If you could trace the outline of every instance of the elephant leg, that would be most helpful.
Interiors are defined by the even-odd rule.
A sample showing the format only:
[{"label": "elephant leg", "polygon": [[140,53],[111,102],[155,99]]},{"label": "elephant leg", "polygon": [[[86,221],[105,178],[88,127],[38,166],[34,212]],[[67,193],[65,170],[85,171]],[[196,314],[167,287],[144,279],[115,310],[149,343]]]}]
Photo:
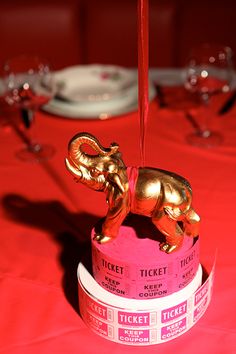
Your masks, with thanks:
[{"label": "elephant leg", "polygon": [[191,207],[185,215],[185,218],[183,222],[184,226],[184,232],[186,235],[194,237],[199,235],[199,232],[200,218],[192,208]]},{"label": "elephant leg", "polygon": [[116,238],[118,233],[119,233],[119,229],[122,224],[123,221],[127,215],[129,211],[125,198],[122,199],[121,198],[113,208],[109,209],[104,222],[102,226],[102,232],[98,234],[96,234],[95,239],[97,242],[102,243],[106,243]]},{"label": "elephant leg", "polygon": [[168,253],[175,251],[181,247],[183,240],[183,231],[176,220],[170,218],[168,214],[166,214],[163,210],[156,215],[152,218],[152,221],[157,228],[164,234],[166,238],[166,242],[165,242],[160,245],[160,249],[165,252]]}]

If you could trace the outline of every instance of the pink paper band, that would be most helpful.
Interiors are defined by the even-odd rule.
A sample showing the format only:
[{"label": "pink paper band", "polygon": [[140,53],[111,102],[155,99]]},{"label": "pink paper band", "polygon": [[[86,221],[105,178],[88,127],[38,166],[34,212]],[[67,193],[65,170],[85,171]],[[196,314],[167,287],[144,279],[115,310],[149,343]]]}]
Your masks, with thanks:
[{"label": "pink paper band", "polygon": [[147,300],[128,299],[109,293],[98,285],[92,276],[87,270],[81,262],[78,268],[79,294],[80,312],[85,323],[97,334],[109,340],[119,343],[129,345],[149,345],[162,343],[174,339],[178,337],[190,329],[202,316],[206,310],[211,300],[213,282],[214,266],[207,280],[201,286],[202,276],[202,269],[199,265],[196,275],[190,283],[183,289],[175,293],[164,298]]},{"label": "pink paper band", "polygon": [[94,236],[94,229],[92,232],[92,253],[93,275],[98,284],[108,291],[122,297],[138,299],[151,299],[158,298],[169,295],[183,288],[190,283],[196,274],[199,264],[199,242],[197,238],[194,243],[192,238],[185,237],[182,248],[178,251],[171,254],[167,254],[159,250],[159,242],[149,238],[139,238],[133,228],[126,226],[122,226],[117,238],[111,242],[106,244],[99,244],[93,240]]}]

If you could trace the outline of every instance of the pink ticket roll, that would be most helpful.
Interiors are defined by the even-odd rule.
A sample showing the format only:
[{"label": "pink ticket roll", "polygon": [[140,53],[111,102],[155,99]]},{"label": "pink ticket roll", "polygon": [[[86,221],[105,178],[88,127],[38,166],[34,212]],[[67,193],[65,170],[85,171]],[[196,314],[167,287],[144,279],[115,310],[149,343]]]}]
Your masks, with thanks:
[{"label": "pink ticket roll", "polygon": [[122,297],[146,300],[151,299],[164,297],[182,289],[190,283],[195,276],[199,265],[199,243],[198,238],[185,237],[181,249],[171,254],[167,254],[160,250],[160,243],[156,240],[148,237],[138,238],[135,230],[131,227],[125,226],[121,226],[118,236],[116,239],[106,244],[100,244],[94,241],[94,229],[92,232],[92,253],[93,275],[98,284],[110,292]]},{"label": "pink ticket roll", "polygon": [[93,332],[109,340],[126,345],[138,345],[140,346],[157,344],[172,340],[189,330],[202,316],[205,312],[211,300],[214,270],[213,269],[206,281],[202,285],[202,269],[200,264],[196,274],[192,281],[183,289],[166,297],[156,299],[142,300],[124,298],[111,293],[107,291],[98,284],[81,262],[78,267],[79,296],[80,312],[84,321]]}]

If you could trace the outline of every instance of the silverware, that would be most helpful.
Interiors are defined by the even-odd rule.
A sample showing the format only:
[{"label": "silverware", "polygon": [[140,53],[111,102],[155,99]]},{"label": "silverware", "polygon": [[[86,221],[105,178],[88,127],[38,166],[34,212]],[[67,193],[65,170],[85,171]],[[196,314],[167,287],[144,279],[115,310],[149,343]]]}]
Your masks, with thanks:
[{"label": "silverware", "polygon": [[162,85],[157,84],[153,84],[155,85],[156,95],[157,93],[157,98],[159,103],[159,107],[162,108],[167,107],[167,103],[166,103],[163,90],[161,86]]},{"label": "silverware", "polygon": [[76,103],[74,102],[68,98],[64,97],[59,94],[56,94],[53,98],[53,99],[63,102],[68,103],[72,104],[70,103]]}]

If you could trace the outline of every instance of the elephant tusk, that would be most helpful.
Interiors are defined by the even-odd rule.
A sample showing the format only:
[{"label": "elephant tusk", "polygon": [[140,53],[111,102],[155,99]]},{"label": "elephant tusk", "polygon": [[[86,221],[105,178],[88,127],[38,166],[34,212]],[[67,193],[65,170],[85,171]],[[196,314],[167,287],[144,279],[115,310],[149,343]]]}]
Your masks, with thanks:
[{"label": "elephant tusk", "polygon": [[76,168],[71,164],[67,158],[65,160],[66,169],[67,168],[69,172],[73,174],[75,176],[76,176],[77,179],[81,179],[82,178],[82,174],[81,171]]},{"label": "elephant tusk", "polygon": [[123,194],[125,190],[124,187],[121,182],[119,175],[116,173],[111,173],[107,176],[109,176],[109,180],[116,184],[117,186],[121,192]]}]

